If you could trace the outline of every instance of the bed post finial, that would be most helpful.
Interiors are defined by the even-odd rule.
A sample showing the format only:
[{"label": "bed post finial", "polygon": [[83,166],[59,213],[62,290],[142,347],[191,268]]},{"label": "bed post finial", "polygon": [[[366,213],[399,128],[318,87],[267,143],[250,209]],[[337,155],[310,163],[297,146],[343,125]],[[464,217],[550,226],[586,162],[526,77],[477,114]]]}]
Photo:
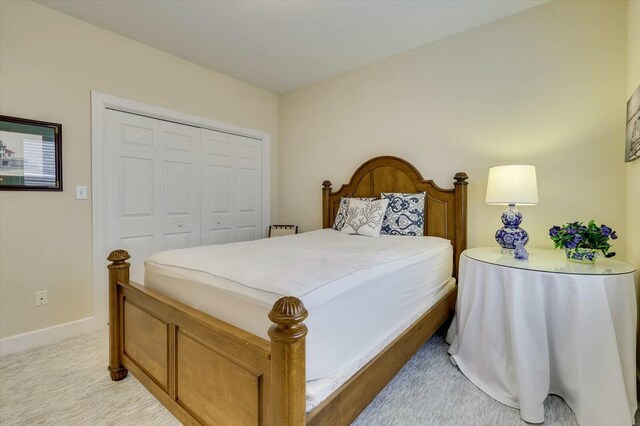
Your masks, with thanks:
[{"label": "bed post finial", "polygon": [[465,181],[468,180],[468,175],[464,172],[458,172],[454,177],[455,181],[454,185],[468,185],[468,182]]},{"label": "bed post finial", "polygon": [[129,273],[130,263],[126,262],[130,257],[129,253],[124,250],[113,250],[106,259],[113,263],[108,265],[109,273],[109,340],[110,344],[109,355],[109,364],[108,368],[112,380],[117,381],[124,379],[127,375],[128,371],[122,365],[120,356],[121,352],[120,342],[121,330],[119,311],[118,307],[120,302],[117,285],[118,282],[129,283]]},{"label": "bed post finial", "polygon": [[329,180],[325,180],[322,185],[324,186],[322,190],[323,194],[323,229],[331,227],[330,201],[329,202],[332,185]]},{"label": "bed post finial", "polygon": [[268,332],[271,342],[271,375],[272,397],[272,416],[274,425],[291,426],[300,426],[305,424],[306,418],[306,380],[305,337],[307,333],[307,327],[303,322],[308,314],[302,302],[296,297],[283,297],[276,302],[268,315],[273,324]]},{"label": "bed post finial", "polygon": [[131,257],[127,251],[120,249],[111,252],[108,257],[107,260],[114,263],[115,264],[121,264],[123,263]]},{"label": "bed post finial", "polygon": [[455,224],[454,229],[456,229],[454,240],[454,265],[453,276],[458,278],[458,266],[461,253],[466,249],[467,241],[467,197],[468,175],[464,172],[459,172],[454,175],[455,211]]}]

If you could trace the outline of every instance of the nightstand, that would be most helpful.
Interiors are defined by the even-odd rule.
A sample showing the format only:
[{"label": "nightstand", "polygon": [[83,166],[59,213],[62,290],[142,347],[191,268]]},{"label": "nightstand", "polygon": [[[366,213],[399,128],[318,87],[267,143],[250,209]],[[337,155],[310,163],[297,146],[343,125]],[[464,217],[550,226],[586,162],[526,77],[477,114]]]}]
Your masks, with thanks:
[{"label": "nightstand", "polygon": [[580,425],[631,425],[637,407],[635,354],[637,310],[633,274],[635,268],[623,262],[601,258],[593,265],[569,263],[562,252],[556,250],[530,249],[529,260],[521,261],[501,253],[500,247],[468,249],[461,254],[456,316],[447,336],[452,361],[470,381],[494,399],[521,410],[521,419],[531,423],[544,422],[543,402],[549,393],[561,396],[573,410]]}]

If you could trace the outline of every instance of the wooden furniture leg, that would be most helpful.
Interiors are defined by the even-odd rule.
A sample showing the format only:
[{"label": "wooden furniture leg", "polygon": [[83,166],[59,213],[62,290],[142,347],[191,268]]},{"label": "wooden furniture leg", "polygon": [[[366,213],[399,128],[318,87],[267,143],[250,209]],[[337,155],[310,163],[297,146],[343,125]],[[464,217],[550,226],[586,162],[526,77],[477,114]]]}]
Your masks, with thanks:
[{"label": "wooden furniture leg", "polygon": [[455,212],[455,240],[453,241],[454,251],[454,258],[453,277],[458,278],[460,256],[466,248],[467,244],[467,197],[468,175],[464,172],[459,172],[454,176]]},{"label": "wooden furniture leg", "polygon": [[306,423],[306,392],[305,337],[307,333],[307,327],[303,322],[307,315],[307,311],[302,302],[294,297],[283,297],[276,302],[269,314],[269,318],[274,324],[268,331],[271,343],[272,416],[274,425],[301,426]]},{"label": "wooden furniture leg", "polygon": [[113,381],[118,381],[123,379],[127,376],[128,370],[123,367],[121,360],[121,320],[120,315],[121,309],[119,309],[120,299],[117,286],[118,282],[129,283],[129,273],[130,263],[126,262],[130,257],[127,251],[123,250],[116,250],[111,252],[107,259],[112,263],[108,265],[109,273],[109,302],[110,306],[109,313],[109,337],[110,341],[109,360],[108,370]]},{"label": "wooden furniture leg", "polygon": [[325,180],[322,185],[323,185],[322,193],[323,209],[323,227],[324,229],[328,228],[332,226],[332,218],[330,212],[330,197],[332,188],[332,184],[329,180]]}]

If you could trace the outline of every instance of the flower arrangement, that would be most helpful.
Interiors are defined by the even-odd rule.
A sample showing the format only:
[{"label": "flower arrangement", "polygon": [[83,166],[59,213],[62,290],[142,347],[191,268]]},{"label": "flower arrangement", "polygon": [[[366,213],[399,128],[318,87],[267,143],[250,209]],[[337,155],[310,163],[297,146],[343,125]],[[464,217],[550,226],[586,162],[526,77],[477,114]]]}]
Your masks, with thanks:
[{"label": "flower arrangement", "polygon": [[594,253],[600,251],[605,257],[609,258],[615,256],[616,252],[609,252],[611,245],[608,241],[617,239],[616,232],[606,225],[597,226],[594,220],[590,220],[586,226],[581,222],[577,222],[567,223],[561,226],[553,226],[549,231],[549,236],[554,243],[556,248],[563,248],[568,251],[572,251],[582,249],[593,250]]}]

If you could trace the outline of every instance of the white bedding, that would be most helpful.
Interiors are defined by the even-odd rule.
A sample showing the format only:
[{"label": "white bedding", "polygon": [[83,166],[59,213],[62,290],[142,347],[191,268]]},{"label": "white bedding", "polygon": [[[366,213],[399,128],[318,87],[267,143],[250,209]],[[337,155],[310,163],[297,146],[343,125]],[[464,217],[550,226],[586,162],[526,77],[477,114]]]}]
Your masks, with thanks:
[{"label": "white bedding", "polygon": [[[307,338],[307,379],[311,390],[314,386],[312,382],[322,379],[335,385],[336,380],[371,356],[373,351],[400,331],[399,327],[416,318],[437,300],[433,297],[445,288],[452,272],[452,247],[448,240],[432,237],[383,236],[378,238],[345,235],[330,228],[296,235],[245,242],[168,251],[154,255],[145,262],[145,285],[187,304],[266,339],[270,322],[267,315],[274,302],[284,295],[295,296],[301,299],[309,312],[306,324],[309,330]],[[316,386],[324,395],[328,386]]]},{"label": "white bedding", "polygon": [[425,313],[450,291],[455,288],[456,280],[451,277],[448,282],[439,290],[423,305],[423,309],[415,313],[411,316],[407,316],[403,323],[397,325],[396,330],[378,343],[375,347],[371,347],[368,354],[351,364],[350,366],[331,376],[316,380],[307,381],[306,386],[306,411],[309,412],[313,409],[336,390],[361,368],[365,365],[421,316]]}]

